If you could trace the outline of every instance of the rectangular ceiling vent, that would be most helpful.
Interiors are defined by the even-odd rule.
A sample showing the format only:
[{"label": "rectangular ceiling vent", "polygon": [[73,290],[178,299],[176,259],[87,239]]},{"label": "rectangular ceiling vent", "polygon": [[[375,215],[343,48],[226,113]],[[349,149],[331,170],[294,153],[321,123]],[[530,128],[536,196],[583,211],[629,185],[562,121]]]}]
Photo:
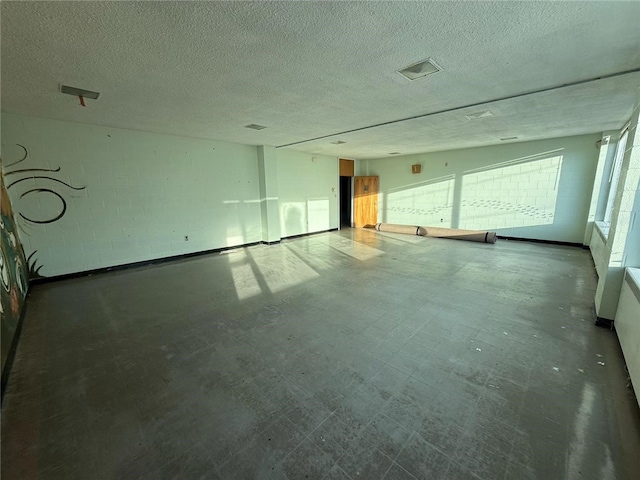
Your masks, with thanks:
[{"label": "rectangular ceiling vent", "polygon": [[65,85],[61,85],[60,89],[61,93],[77,96],[90,99],[98,99],[100,93],[83,89],[72,87]]},{"label": "rectangular ceiling vent", "polygon": [[438,72],[442,70],[432,59],[428,58],[428,59],[412,64],[408,66],[403,69],[397,71],[397,73],[410,80],[415,80],[422,77]]},{"label": "rectangular ceiling vent", "polygon": [[266,128],[268,127],[256,124],[248,124],[250,125],[246,125],[245,128],[257,130],[261,130]]},{"label": "rectangular ceiling vent", "polygon": [[493,116],[493,113],[490,111],[483,111],[481,112],[477,112],[466,115],[466,119],[472,120],[484,118]]}]

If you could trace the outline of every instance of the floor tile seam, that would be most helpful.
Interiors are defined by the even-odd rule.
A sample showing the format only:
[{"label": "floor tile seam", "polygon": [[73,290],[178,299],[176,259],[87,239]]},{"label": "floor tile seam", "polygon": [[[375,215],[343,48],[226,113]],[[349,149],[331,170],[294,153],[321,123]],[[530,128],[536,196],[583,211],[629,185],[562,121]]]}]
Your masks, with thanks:
[{"label": "floor tile seam", "polygon": [[[389,466],[385,471],[384,474],[379,478],[383,480],[384,480],[388,473],[394,465],[395,464],[395,460],[393,458]],[[388,458],[390,458],[389,456]]]},{"label": "floor tile seam", "polygon": [[[337,461],[334,463],[329,470],[330,471],[331,470],[335,467],[338,467],[347,478],[347,480],[352,480],[353,477],[352,477],[339,465]],[[321,477],[321,480],[328,478],[329,471],[327,473]]]},{"label": "floor tile seam", "polygon": [[[448,474],[451,469],[453,464],[457,465],[462,467],[462,465],[455,460],[456,459],[451,458],[447,467],[447,471],[445,473],[445,478],[446,480]],[[483,480],[482,478],[469,471],[468,469],[464,469],[468,471],[466,472],[471,475],[471,479],[469,480]],[[468,480],[470,479],[466,479],[464,480]]]},{"label": "floor tile seam", "polygon": [[389,472],[394,466],[394,465],[399,468],[405,472],[413,479],[418,480],[418,478],[408,471],[401,465],[397,462],[393,461],[391,465],[385,474],[382,478],[382,480],[385,480]]},{"label": "floor tile seam", "polygon": [[[379,448],[369,442],[367,442],[368,446],[373,450],[377,450],[385,457],[390,460],[391,460],[391,464],[389,468],[385,471],[385,475],[394,463],[394,459],[388,455],[387,456],[386,452]],[[351,450],[352,446],[347,447],[349,448],[344,449],[343,448],[344,452],[336,462],[341,469],[347,473],[342,467],[339,463],[339,461],[345,457],[350,450]],[[353,477],[346,474],[351,478],[353,478]],[[384,478],[384,474],[383,476],[380,478]]]},{"label": "floor tile seam", "polygon": [[447,393],[442,390],[442,389],[438,387],[425,382],[425,381],[421,380],[421,378],[415,376],[415,373],[409,375],[409,380],[411,380],[412,379],[427,387],[429,387],[429,389],[435,389],[438,394]]},{"label": "floor tile seam", "polygon": [[[423,441],[433,448],[442,455],[448,460],[449,464],[454,460],[451,455],[445,452],[440,448],[434,445],[429,441],[427,440],[415,430],[410,436],[409,440],[415,435],[420,437]],[[397,460],[410,442],[408,440],[405,445],[398,453],[395,459],[394,458],[394,463],[398,463],[399,466],[410,473],[401,463],[397,462]],[[448,472],[449,467],[448,465],[447,470]]]},{"label": "floor tile seam", "polygon": [[[290,450],[278,463],[283,466],[284,466],[286,459],[289,458],[292,453],[299,448],[302,443],[306,440],[309,440],[313,442],[306,434],[302,434],[302,439],[293,447]],[[230,458],[219,467],[219,471],[232,460],[237,454]],[[223,479],[221,472],[217,472]],[[283,470],[283,473],[287,479],[286,474]],[[248,447],[248,445],[245,447],[241,451]],[[249,443],[254,440],[252,439]]]},{"label": "floor tile seam", "polygon": [[[196,441],[188,448],[172,459],[163,464],[154,471],[160,472],[168,466],[179,461],[176,457],[180,457],[192,450],[200,443]],[[208,471],[213,471],[219,476],[218,467],[216,462],[210,457],[207,452],[207,457],[213,463],[213,467]]]},{"label": "floor tile seam", "polygon": [[[384,415],[382,412],[383,407],[372,415],[369,421],[365,423],[362,429],[356,437],[356,440],[361,440],[365,441],[371,447],[377,448],[372,443],[368,441],[363,438],[363,433],[373,422],[380,414]],[[334,416],[337,421],[344,425],[348,425],[340,419],[335,413],[337,409],[329,415],[326,419],[311,432],[310,432],[308,436],[311,441],[322,450],[322,448],[309,436],[319,429],[322,424],[324,424],[329,417]],[[344,449],[344,454],[340,456],[340,460],[351,447],[349,446],[346,448],[342,447],[342,445],[338,445],[343,451]],[[393,461],[394,459],[381,450],[382,454],[389,458]],[[384,405],[388,404],[388,400]],[[335,462],[338,463],[339,459]]]},{"label": "floor tile seam", "polygon": [[364,383],[369,381],[374,376],[385,366],[386,366],[386,363],[384,363],[378,367],[375,371],[367,376],[362,382],[362,386],[361,384],[358,388],[361,388]]},{"label": "floor tile seam", "polygon": [[251,437],[241,448],[236,451],[224,462],[218,468],[222,468],[234,458],[236,457],[244,451],[248,449],[252,442],[253,442],[263,433],[282,417],[288,419],[287,415],[283,413],[275,417],[266,427],[265,427],[253,435]]},{"label": "floor tile seam", "polygon": [[[339,460],[341,460],[345,455],[347,451],[347,449],[343,448],[341,445],[334,441],[340,449],[340,453],[336,460],[334,462],[339,465],[341,469],[342,468],[339,464]],[[330,455],[315,441],[313,439],[310,435],[309,433],[306,438],[308,440],[318,449],[324,453],[328,455]],[[297,447],[291,450],[293,452]]]}]

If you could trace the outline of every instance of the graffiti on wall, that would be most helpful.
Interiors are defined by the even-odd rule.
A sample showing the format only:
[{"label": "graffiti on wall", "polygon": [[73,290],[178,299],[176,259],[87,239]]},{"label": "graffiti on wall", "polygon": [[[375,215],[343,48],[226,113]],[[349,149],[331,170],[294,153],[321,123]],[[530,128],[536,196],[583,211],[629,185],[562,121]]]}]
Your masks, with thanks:
[{"label": "graffiti on wall", "polygon": [[[28,227],[50,224],[57,222],[67,213],[68,203],[67,192],[79,191],[84,190],[87,186],[74,186],[55,176],[61,171],[61,167],[53,168],[43,168],[39,167],[23,168],[24,164],[29,158],[29,150],[21,144],[16,144],[22,154],[20,158],[5,165],[3,169],[7,191],[15,190],[20,192],[14,205],[17,223],[23,233],[30,235]],[[40,272],[42,265],[38,265],[37,250],[33,250],[27,259],[29,276],[32,279],[41,277]],[[34,200],[38,195],[36,205],[47,207],[38,209],[36,213],[24,210],[29,200]]]},{"label": "graffiti on wall", "polygon": [[22,246],[19,240],[17,228],[8,193],[5,187],[3,177],[0,172],[0,240],[1,244],[0,255],[0,294],[1,338],[2,343],[1,348],[2,364],[3,368],[17,327],[28,286],[27,270],[27,263]]}]

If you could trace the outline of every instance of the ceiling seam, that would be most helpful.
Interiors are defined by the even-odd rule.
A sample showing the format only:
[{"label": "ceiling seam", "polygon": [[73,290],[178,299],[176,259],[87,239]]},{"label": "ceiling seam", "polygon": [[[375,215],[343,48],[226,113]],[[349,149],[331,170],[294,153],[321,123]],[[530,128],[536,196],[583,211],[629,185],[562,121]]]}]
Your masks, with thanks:
[{"label": "ceiling seam", "polygon": [[485,101],[465,105],[412,116],[380,123],[339,132],[276,146],[276,148],[283,148],[302,144],[314,141],[366,130],[432,116],[485,105],[547,92],[590,83],[602,80],[624,76],[640,72],[640,67],[636,68],[598,77],[572,82],[527,92]]}]

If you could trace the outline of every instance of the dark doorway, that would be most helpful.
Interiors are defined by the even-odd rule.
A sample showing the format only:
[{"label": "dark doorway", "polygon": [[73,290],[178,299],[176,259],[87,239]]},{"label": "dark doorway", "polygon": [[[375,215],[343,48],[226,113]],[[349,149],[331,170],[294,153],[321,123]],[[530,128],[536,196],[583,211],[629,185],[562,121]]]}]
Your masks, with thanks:
[{"label": "dark doorway", "polygon": [[340,176],[340,228],[351,227],[352,207],[352,177]]}]

